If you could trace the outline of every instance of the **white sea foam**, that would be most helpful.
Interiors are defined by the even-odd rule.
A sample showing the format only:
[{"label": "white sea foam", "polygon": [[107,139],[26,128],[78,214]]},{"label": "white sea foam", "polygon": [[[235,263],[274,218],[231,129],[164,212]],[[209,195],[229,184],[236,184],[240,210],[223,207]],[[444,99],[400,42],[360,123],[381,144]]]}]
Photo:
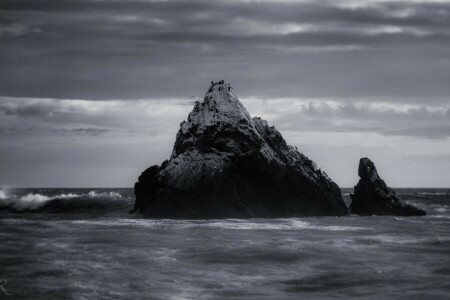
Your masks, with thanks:
[{"label": "white sea foam", "polygon": [[98,197],[98,194],[94,191],[90,191],[87,195],[90,197]]},{"label": "white sea foam", "polygon": [[372,236],[366,238],[369,240],[371,240],[380,242],[384,244],[409,244],[426,243],[441,242],[445,242],[450,241],[450,237],[446,236],[436,236],[417,238],[418,237],[408,236],[390,235],[378,234],[380,235],[376,235]]},{"label": "white sea foam", "polygon": [[438,218],[449,219],[450,217],[450,215],[430,215],[426,217],[431,218]]},{"label": "white sea foam", "polygon": [[1,189],[0,190],[0,200],[7,199],[8,197],[7,192],[5,190]]},{"label": "white sea foam", "polygon": [[54,199],[58,198],[59,199],[68,199],[73,198],[80,197],[80,195],[71,193],[67,193],[69,194],[61,194],[50,198]]},{"label": "white sea foam", "polygon": [[112,191],[108,192],[101,192],[99,193],[95,191],[90,191],[87,195],[88,197],[93,198],[105,198],[103,197],[110,198],[122,198],[122,196],[120,194],[120,193]]},{"label": "white sea foam", "polygon": [[174,228],[175,226],[171,225],[167,225],[167,223],[163,220],[136,219],[107,219],[103,220],[82,220],[68,221],[72,223],[90,226],[104,226],[108,227],[113,226],[133,227],[153,229],[156,228],[165,228],[170,227]]},{"label": "white sea foam", "polygon": [[292,220],[292,227],[298,229],[314,229],[318,230],[337,231],[351,231],[366,230],[369,228],[363,227],[349,226],[329,225],[331,226],[323,225],[319,225],[311,224],[307,222],[294,220],[293,222]]},{"label": "white sea foam", "polygon": [[417,223],[421,224],[425,223],[425,221],[412,219],[408,217],[400,218],[402,217],[395,217],[394,219],[399,221],[411,223]]},{"label": "white sea foam", "polygon": [[343,226],[332,226],[316,225],[309,222],[297,220],[292,220],[286,219],[280,222],[274,223],[250,221],[246,220],[229,219],[221,220],[199,221],[161,220],[131,219],[123,219],[121,220],[82,220],[72,221],[78,224],[110,226],[133,226],[151,228],[178,228],[182,229],[197,228],[209,228],[231,230],[314,230],[337,231],[350,231],[369,230],[365,227]]},{"label": "white sea foam", "polygon": [[21,210],[35,210],[40,208],[46,204],[49,201],[56,199],[69,199],[79,197],[79,195],[70,193],[68,194],[62,194],[50,197],[50,196],[43,195],[38,193],[36,194],[30,193],[26,195],[18,198],[11,199],[11,206],[20,211]]},{"label": "white sea foam", "polygon": [[51,200],[51,198],[50,197],[39,194],[32,194],[30,193],[16,200],[12,205],[15,209],[20,210],[30,209],[31,210],[35,210],[43,206],[47,201]]},{"label": "white sea foam", "polygon": [[447,195],[447,193],[445,192],[420,192],[416,194],[421,195],[425,195],[436,196],[440,196]]},{"label": "white sea foam", "polygon": [[445,204],[433,204],[429,206],[435,211],[439,213],[444,213],[448,211],[449,206]]},{"label": "white sea foam", "polygon": [[243,230],[271,230],[284,229],[288,229],[291,227],[286,224],[272,224],[255,222],[237,221],[229,221],[225,220],[223,221],[218,221],[202,224],[198,224],[192,223],[187,225],[186,227],[206,227],[222,229]]},{"label": "white sea foam", "polygon": [[364,230],[368,230],[370,229],[365,227],[347,226],[317,226],[313,225],[312,227],[311,225],[311,229],[325,230],[330,231],[355,231]]},{"label": "white sea foam", "polygon": [[98,199],[99,198],[118,199],[122,199],[121,193],[110,191],[112,192],[102,192],[98,193],[94,191],[90,191],[89,193],[85,194],[78,194],[74,193],[60,194],[52,196],[42,194],[38,193],[29,193],[23,196],[9,195],[3,190],[0,190],[0,201],[5,205],[10,206],[17,210],[21,211],[26,210],[36,210],[42,207],[50,201],[57,199],[71,199],[85,197]]},{"label": "white sea foam", "polygon": [[312,224],[309,222],[297,220],[290,220],[286,219],[280,223],[276,223],[256,222],[240,220],[231,220],[215,221],[202,224],[191,223],[183,224],[182,227],[207,227],[223,229],[242,230],[299,230],[303,229],[310,230],[318,230],[341,231],[364,230],[368,228],[363,227],[341,226],[325,226]]}]

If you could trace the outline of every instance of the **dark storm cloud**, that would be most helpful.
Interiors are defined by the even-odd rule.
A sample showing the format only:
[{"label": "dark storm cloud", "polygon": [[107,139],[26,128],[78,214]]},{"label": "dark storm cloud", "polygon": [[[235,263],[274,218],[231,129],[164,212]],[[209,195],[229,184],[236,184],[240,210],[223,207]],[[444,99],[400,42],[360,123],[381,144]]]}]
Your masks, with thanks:
[{"label": "dark storm cloud", "polygon": [[0,64],[0,95],[89,99],[116,99],[184,97],[202,94],[208,81],[224,78],[234,84],[241,96],[281,96],[334,97],[383,96],[401,100],[410,96],[442,97],[450,92],[446,80],[450,75],[450,28],[450,4],[441,2],[429,3],[403,2],[367,2],[357,5],[348,1],[311,1],[291,2],[269,1],[76,1],[10,1],[0,2]]},{"label": "dark storm cloud", "polygon": [[165,17],[177,17],[176,22],[188,24],[214,24],[224,19],[243,17],[259,20],[277,22],[312,22],[325,21],[331,23],[339,21],[366,24],[401,25],[417,26],[442,25],[449,24],[450,11],[447,3],[430,1],[428,2],[394,1],[382,3],[367,1],[354,7],[351,6],[352,1],[290,1],[286,2],[280,1],[165,1],[80,1],[73,0],[67,1],[55,1],[11,0],[1,3],[2,10],[27,11],[33,11],[69,13],[85,13],[130,14]]}]

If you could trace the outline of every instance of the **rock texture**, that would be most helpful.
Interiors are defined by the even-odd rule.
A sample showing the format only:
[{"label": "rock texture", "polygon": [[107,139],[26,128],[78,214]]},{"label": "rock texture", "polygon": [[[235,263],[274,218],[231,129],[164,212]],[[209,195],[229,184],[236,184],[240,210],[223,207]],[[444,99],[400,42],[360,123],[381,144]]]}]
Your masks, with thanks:
[{"label": "rock texture", "polygon": [[373,162],[367,158],[361,158],[359,163],[358,174],[360,178],[359,182],[354,188],[354,194],[351,194],[352,202],[350,206],[350,209],[352,213],[360,215],[387,215],[410,216],[421,216],[426,215],[426,212],[411,205],[402,202],[396,194],[394,190],[388,187],[384,181],[379,176],[376,168]]},{"label": "rock texture", "polygon": [[138,210],[146,216],[156,218],[233,218],[311,216],[331,215],[336,216],[348,215],[348,210],[342,198],[339,187],[309,159],[291,146],[287,145],[280,132],[261,118],[252,118],[234,93],[230,85],[220,81],[212,83],[202,102],[197,101],[187,120],[181,123],[171,157],[160,166],[153,166],[144,171],[135,185],[136,200],[134,210]]}]

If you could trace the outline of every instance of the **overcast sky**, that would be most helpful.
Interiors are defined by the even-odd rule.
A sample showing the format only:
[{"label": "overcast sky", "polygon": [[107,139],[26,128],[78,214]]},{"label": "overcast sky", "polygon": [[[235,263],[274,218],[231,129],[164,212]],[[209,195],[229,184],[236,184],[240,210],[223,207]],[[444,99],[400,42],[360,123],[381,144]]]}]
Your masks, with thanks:
[{"label": "overcast sky", "polygon": [[393,187],[450,187],[450,5],[450,1],[279,1],[241,1],[237,0],[193,1],[112,0],[94,1],[1,0],[0,8],[0,186],[45,187],[131,187],[139,174],[151,164],[159,164],[169,157],[178,127],[192,108],[194,97],[203,97],[210,81],[223,79],[231,84],[251,115],[265,118],[279,129],[287,141],[315,161],[343,188],[356,185],[358,158],[368,156],[375,162],[382,177]]}]

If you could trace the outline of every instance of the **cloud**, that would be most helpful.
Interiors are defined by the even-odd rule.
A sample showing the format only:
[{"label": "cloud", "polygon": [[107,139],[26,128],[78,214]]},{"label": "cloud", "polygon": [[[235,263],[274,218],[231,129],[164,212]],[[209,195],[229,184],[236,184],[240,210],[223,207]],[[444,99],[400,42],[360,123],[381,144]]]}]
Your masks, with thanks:
[{"label": "cloud", "polygon": [[[407,173],[421,172],[423,166],[413,162],[448,151],[450,76],[450,1],[387,1],[381,0],[303,1],[227,1],[79,0],[55,1],[5,0],[0,2],[0,131],[2,142],[0,149],[0,182],[66,185],[75,181],[79,185],[118,183],[124,184],[144,167],[168,158],[180,122],[186,118],[194,99],[202,97],[212,79],[229,81],[252,115],[260,115],[276,126],[289,142],[304,150],[339,181],[341,170],[361,156],[369,156],[387,163],[402,162],[408,165]],[[443,163],[431,160],[428,169],[433,174],[447,174],[448,160]],[[446,183],[444,176],[429,177],[429,185]],[[113,179],[102,177],[106,169],[118,176]],[[353,185],[354,178],[346,177],[345,185]],[[421,182],[418,174],[412,182]],[[35,177],[48,172],[48,176]]]},{"label": "cloud", "polygon": [[[193,98],[158,101],[154,100],[121,100],[99,101],[0,97],[0,113],[5,114],[0,123],[4,132],[14,133],[47,132],[51,134],[66,135],[70,134],[96,136],[108,134],[113,136],[134,135],[153,135],[158,134],[170,137],[176,133],[178,124],[185,119],[194,102]],[[318,99],[284,98],[265,100],[254,98],[243,98],[242,100],[252,115],[258,115],[267,119],[282,130],[302,132],[374,132],[382,135],[397,136],[406,136],[435,139],[450,139],[450,105],[398,104],[383,102],[353,101],[344,99],[334,100]]]},{"label": "cloud", "polygon": [[450,122],[450,105],[432,106],[412,104],[394,104],[387,102],[372,102],[343,100],[337,101],[326,100],[280,99],[270,101],[265,105],[273,107],[265,111],[260,111],[263,115],[267,113],[272,119],[274,123],[280,124],[281,128],[292,131],[333,132],[374,132],[382,135],[403,136],[437,139],[450,139],[450,130],[448,130]]},{"label": "cloud", "polygon": [[7,127],[5,128],[0,128],[0,134],[3,136],[8,135],[12,136],[21,135],[38,135],[45,136],[52,135],[71,136],[75,135],[80,136],[95,136],[93,137],[102,136],[113,132],[109,129],[93,128],[74,128],[70,129],[58,128],[51,128],[19,127],[10,128],[12,127]]},{"label": "cloud", "polygon": [[[185,120],[192,107],[191,98],[164,100],[121,100],[97,101],[60,99],[0,97],[0,135],[2,142],[0,150],[1,183],[25,186],[65,186],[69,185],[86,186],[131,186],[137,174],[151,164],[157,164],[169,157],[180,122]],[[266,100],[254,98],[241,98],[252,116],[261,116],[281,131],[288,143],[298,146],[300,150],[313,159],[340,183],[349,186],[354,183],[356,172],[349,171],[342,175],[342,168],[348,168],[362,156],[371,156],[387,168],[394,157],[399,164],[405,155],[430,162],[429,168],[436,168],[435,174],[441,174],[449,163],[432,161],[428,158],[450,151],[448,140],[449,107],[440,105],[394,104],[387,102],[368,103],[364,101],[356,102],[345,99],[330,100],[320,99],[284,98]],[[431,177],[426,185],[445,185],[445,179],[439,178],[434,184]],[[413,184],[405,180],[393,181],[399,185]],[[410,172],[418,169],[417,163],[407,167]],[[419,182],[418,174],[410,182]]]},{"label": "cloud", "polygon": [[99,101],[39,98],[28,98],[0,97],[0,134],[5,135],[20,135],[24,136],[35,135],[64,136],[74,135],[79,136],[89,136],[93,137],[106,136],[110,138],[144,137],[161,135],[169,139],[176,133],[178,124],[185,118],[192,106],[184,105],[176,105],[184,101],[177,99],[160,101],[156,100],[121,100]]},{"label": "cloud", "polygon": [[0,44],[0,95],[27,97],[93,99],[182,98],[197,94],[209,80],[225,79],[236,85],[242,96],[275,97],[335,97],[388,96],[395,100],[413,96],[424,96],[437,101],[450,92],[446,79],[449,75],[450,13],[450,2],[438,1],[433,2],[369,1],[360,2],[350,1],[88,1],[31,1],[5,0],[0,5],[0,17],[5,23],[0,35],[5,42]]},{"label": "cloud", "polygon": [[434,126],[405,128],[403,129],[386,129],[382,131],[382,134],[388,135],[399,136],[397,135],[406,136],[410,136],[427,138],[436,139],[450,138],[450,125],[436,125]]}]

